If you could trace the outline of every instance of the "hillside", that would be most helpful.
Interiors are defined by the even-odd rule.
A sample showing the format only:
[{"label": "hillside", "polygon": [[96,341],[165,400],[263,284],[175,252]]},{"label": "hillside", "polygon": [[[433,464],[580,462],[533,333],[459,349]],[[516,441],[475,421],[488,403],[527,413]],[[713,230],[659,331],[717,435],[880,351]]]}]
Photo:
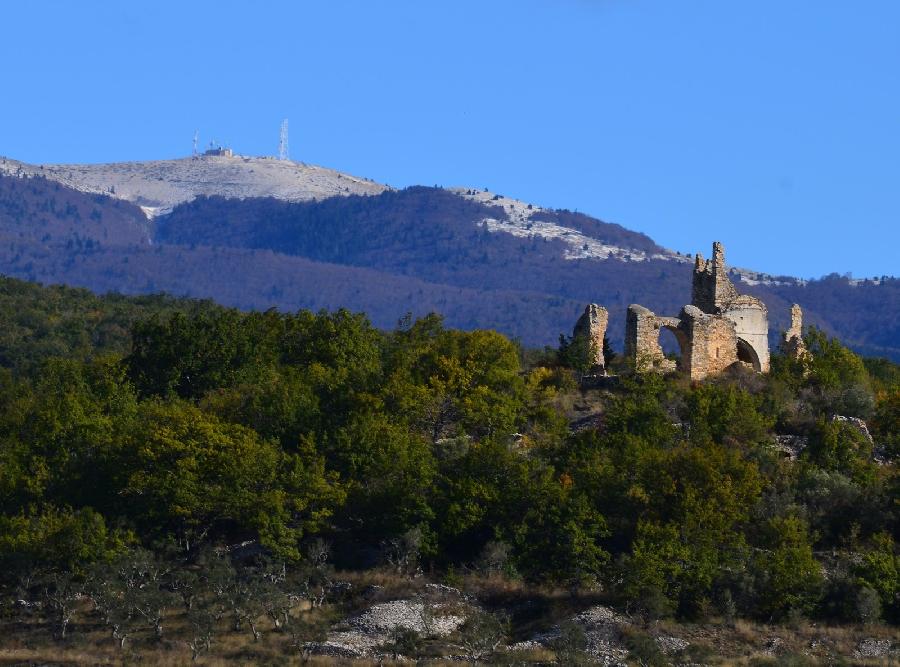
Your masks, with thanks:
[{"label": "hillside", "polygon": [[6,158],[0,157],[0,174],[16,176],[42,176],[83,192],[108,195],[142,206],[150,216],[170,210],[177,204],[189,201],[200,195],[217,195],[231,198],[270,197],[292,201],[299,201],[351,194],[378,194],[387,188],[371,181],[321,167],[263,157],[235,156],[231,157],[201,155],[179,159],[101,164],[61,164],[33,165]]},{"label": "hillside", "polygon": [[639,376],[614,359],[619,381],[600,390],[580,387],[563,354],[529,354],[498,332],[452,330],[431,316],[380,331],[362,313],[241,312],[215,304],[162,297],[95,296],[85,290],[44,287],[0,277],[0,644],[0,664],[164,664],[422,664],[615,665],[884,665],[900,656],[900,552],[897,547],[900,443],[900,366],[861,358],[814,330],[804,340],[813,356],[801,364],[777,353],[765,377],[739,368],[714,380],[690,384],[676,374]]},{"label": "hillside", "polygon": [[[629,303],[640,303],[660,313],[675,313],[689,300],[691,259],[657,246],[649,237],[578,213],[543,209],[490,192],[419,187],[292,202],[273,197],[231,198],[227,183],[216,186],[229,196],[201,194],[148,221],[137,206],[113,197],[74,190],[50,179],[0,177],[7,214],[0,214],[0,270],[9,275],[49,283],[66,283],[104,292],[144,293],[161,291],[204,298],[243,308],[347,308],[368,313],[376,325],[389,328],[408,312],[418,316],[433,310],[441,312],[449,325],[462,328],[494,328],[533,346],[555,345],[560,332],[568,332],[586,302],[599,302],[610,310],[609,335],[614,347],[621,349],[625,311]],[[853,282],[834,276],[811,282],[735,269],[732,274],[743,290],[761,297],[769,307],[773,346],[787,322],[790,303],[800,302],[808,322],[837,335],[861,353],[900,359],[900,281]],[[183,196],[202,190],[203,183],[175,183]],[[238,190],[249,192],[246,182]]]}]

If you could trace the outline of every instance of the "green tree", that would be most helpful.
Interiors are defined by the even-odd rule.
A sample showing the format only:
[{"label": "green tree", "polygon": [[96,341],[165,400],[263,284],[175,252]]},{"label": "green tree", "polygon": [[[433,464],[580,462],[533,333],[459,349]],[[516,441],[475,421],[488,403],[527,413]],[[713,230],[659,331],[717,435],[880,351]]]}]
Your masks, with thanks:
[{"label": "green tree", "polygon": [[298,559],[297,542],[304,534],[317,531],[343,497],[333,478],[325,474],[324,461],[309,447],[297,453],[286,453],[248,428],[223,422],[185,403],[164,404],[152,401],[143,404],[133,430],[129,433],[122,468],[122,495],[127,501],[127,512],[147,530],[175,533],[186,545],[216,529],[223,530],[231,527],[255,531],[263,543],[284,558]]},{"label": "green tree", "polygon": [[799,518],[792,516],[770,518],[765,525],[763,535],[764,545],[754,558],[753,565],[759,583],[758,588],[760,592],[759,609],[766,617],[783,618],[792,610],[809,613],[821,597],[823,580],[820,564],[814,559],[806,526]]}]

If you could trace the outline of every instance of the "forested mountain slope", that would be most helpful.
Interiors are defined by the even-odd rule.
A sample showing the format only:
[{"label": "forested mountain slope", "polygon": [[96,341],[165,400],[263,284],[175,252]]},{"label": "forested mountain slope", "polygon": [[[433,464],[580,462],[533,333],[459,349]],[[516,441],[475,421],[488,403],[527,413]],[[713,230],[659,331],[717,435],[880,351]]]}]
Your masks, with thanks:
[{"label": "forested mountain slope", "polygon": [[[449,325],[465,328],[494,328],[533,346],[554,345],[560,332],[568,332],[586,302],[599,302],[610,311],[609,338],[621,350],[625,310],[630,303],[640,303],[660,313],[675,314],[690,298],[690,259],[661,248],[644,235],[576,213],[542,210],[490,193],[417,187],[371,195],[348,195],[315,201],[290,202],[269,198],[239,200],[201,196],[148,223],[137,207],[110,197],[76,191],[43,178],[0,178],[0,272],[30,280],[78,285],[102,292],[148,293],[161,291],[212,299],[241,308],[347,308],[367,312],[376,325],[389,328],[406,313],[442,312]],[[793,279],[774,279],[741,271],[733,275],[741,290],[761,297],[769,307],[773,345],[787,322],[791,302],[802,304],[807,321],[840,336],[848,345],[867,354],[900,358],[900,281],[890,279],[858,284],[837,276],[807,283]],[[738,282],[753,275],[753,284]]]}]

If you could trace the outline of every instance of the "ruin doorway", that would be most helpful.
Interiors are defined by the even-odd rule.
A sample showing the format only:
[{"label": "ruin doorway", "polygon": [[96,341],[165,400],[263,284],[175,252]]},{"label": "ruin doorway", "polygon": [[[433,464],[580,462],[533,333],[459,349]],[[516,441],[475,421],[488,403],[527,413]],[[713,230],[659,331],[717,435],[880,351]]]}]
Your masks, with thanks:
[{"label": "ruin doorway", "polygon": [[738,337],[737,342],[737,354],[738,360],[750,364],[755,371],[760,372],[761,370],[761,364],[758,355],[753,347],[746,341]]},{"label": "ruin doorway", "polygon": [[685,368],[685,354],[688,348],[686,337],[683,332],[676,327],[671,325],[664,324],[659,327],[659,344],[662,351],[666,358],[674,361],[677,369],[682,370]]}]

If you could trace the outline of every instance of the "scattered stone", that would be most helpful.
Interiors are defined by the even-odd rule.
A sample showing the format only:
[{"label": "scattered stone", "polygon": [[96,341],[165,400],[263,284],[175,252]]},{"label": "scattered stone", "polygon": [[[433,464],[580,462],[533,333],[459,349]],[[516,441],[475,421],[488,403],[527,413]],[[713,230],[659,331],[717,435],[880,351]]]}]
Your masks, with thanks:
[{"label": "scattered stone", "polygon": [[[356,658],[376,655],[378,647],[391,640],[392,633],[397,629],[412,630],[424,636],[441,637],[451,634],[464,623],[465,618],[457,614],[443,614],[444,604],[429,604],[413,599],[402,599],[374,605],[366,611],[339,624],[340,630],[334,630],[328,634],[326,641],[307,645],[311,652],[320,655],[350,658]],[[461,592],[450,587],[440,586],[441,593]]]},{"label": "scattered stone", "polygon": [[363,652],[346,644],[342,644],[337,641],[328,640],[324,642],[313,642],[305,644],[305,648],[315,655],[354,659],[363,657]]},{"label": "scattered stone", "polygon": [[851,426],[858,430],[870,443],[874,441],[868,429],[865,421],[859,418],[840,415],[834,415],[830,418],[832,422],[840,422]]},{"label": "scattered stone", "polygon": [[793,461],[797,459],[802,451],[808,446],[808,437],[796,435],[775,435],[773,439],[773,447],[778,451],[782,452],[785,457]]},{"label": "scattered stone", "polygon": [[[625,667],[628,652],[621,641],[621,628],[629,624],[628,619],[607,606],[598,605],[585,610],[570,620],[583,628],[587,642],[586,651],[601,665],[608,667]],[[559,627],[555,627],[551,631],[534,636],[530,640],[518,643],[509,648],[516,650],[532,650],[539,647],[552,648],[553,641],[560,637],[561,631]]]},{"label": "scattered stone", "polygon": [[859,642],[854,653],[854,658],[880,658],[887,657],[891,654],[892,642],[888,639],[867,638]]},{"label": "scattered stone", "polygon": [[454,631],[465,621],[464,617],[453,615],[442,616],[433,613],[438,610],[421,602],[412,600],[396,600],[389,602],[375,605],[361,615],[348,620],[349,625],[358,631],[370,634],[387,634],[398,628],[415,631],[423,635],[444,636]]},{"label": "scattered stone", "polygon": [[688,641],[678,637],[663,635],[655,636],[655,641],[660,651],[667,655],[670,654],[677,653],[686,649],[690,645]]}]

